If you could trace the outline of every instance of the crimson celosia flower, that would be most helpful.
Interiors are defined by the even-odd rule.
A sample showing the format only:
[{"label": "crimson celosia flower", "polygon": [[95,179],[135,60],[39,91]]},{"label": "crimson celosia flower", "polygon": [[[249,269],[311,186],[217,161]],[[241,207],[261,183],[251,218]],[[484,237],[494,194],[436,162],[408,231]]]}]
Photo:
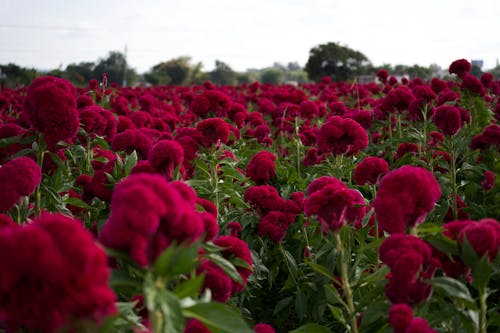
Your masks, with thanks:
[{"label": "crimson celosia flower", "polygon": [[277,243],[281,242],[284,238],[287,230],[289,226],[293,223],[295,219],[295,215],[290,213],[286,213],[278,211],[271,211],[262,218],[259,223],[259,227],[258,234],[262,236],[267,236],[272,242]]},{"label": "crimson celosia flower", "polygon": [[452,62],[449,67],[449,73],[452,74],[456,74],[457,76],[462,77],[466,74],[470,72],[471,68],[471,64],[468,60],[464,59],[459,59]]},{"label": "crimson celosia flower", "polygon": [[491,171],[485,171],[484,174],[484,179],[482,183],[481,183],[483,190],[488,191],[492,190],[494,186],[495,182],[495,173]]},{"label": "crimson celosia flower", "polygon": [[348,222],[354,224],[361,221],[366,212],[364,205],[364,199],[358,191],[332,184],[333,185],[327,185],[311,194],[309,198],[305,201],[304,210],[307,216],[316,216],[321,224],[324,232],[329,230],[336,232]]},{"label": "crimson celosia flower", "polygon": [[203,260],[201,264],[198,267],[196,271],[198,275],[203,274],[205,275],[202,287],[202,291],[208,289],[210,290],[212,295],[212,299],[219,302],[226,302],[230,298],[232,290],[232,281],[230,277],[218,266],[212,262],[208,260]]},{"label": "crimson celosia flower", "polygon": [[378,157],[370,156],[363,159],[355,168],[353,173],[353,177],[357,185],[372,184],[370,185],[377,184],[384,175],[389,172],[389,166],[387,162],[383,159]]},{"label": "crimson celosia flower", "polygon": [[204,325],[198,320],[194,319],[190,319],[187,324],[184,330],[184,333],[211,333],[211,331]]},{"label": "crimson celosia flower", "polygon": [[79,117],[76,105],[76,88],[67,80],[50,76],[42,76],[32,81],[28,88],[25,103],[24,110],[34,128],[44,134],[44,138],[51,149],[60,141],[71,139],[77,134],[79,126]]},{"label": "crimson celosia flower", "polygon": [[472,222],[465,224],[458,237],[459,242],[463,242],[463,239],[466,238],[471,246],[480,257],[487,254],[492,261],[494,260],[500,247],[500,224],[496,219],[486,218],[476,222],[472,221]]},{"label": "crimson celosia flower", "polygon": [[42,332],[54,332],[65,328],[72,331],[78,327],[78,321],[89,320],[101,325],[105,317],[116,313],[115,303],[116,297],[108,284],[110,273],[105,252],[96,244],[92,235],[83,227],[81,222],[59,214],[50,214],[46,213],[37,218],[31,224],[0,228],[0,266],[9,268],[0,275],[0,320],[7,331],[16,332],[22,330]]},{"label": "crimson celosia flower", "polygon": [[348,118],[344,119],[339,116],[334,116],[329,119],[319,130],[317,138],[317,144],[320,151],[324,153],[331,153],[334,155],[344,154],[347,156],[355,155],[361,150],[367,147],[368,143],[368,137],[364,128],[355,121]]},{"label": "crimson celosia flower", "polygon": [[205,147],[209,147],[218,142],[225,144],[227,144],[229,140],[230,129],[227,123],[221,118],[211,118],[200,121],[195,128],[202,134],[202,143]]},{"label": "crimson celosia flower", "polygon": [[275,331],[273,327],[271,325],[263,323],[259,323],[254,326],[254,332],[257,333],[275,333]]},{"label": "crimson celosia flower", "polygon": [[154,261],[159,254],[174,241],[178,243],[195,241],[200,238],[204,230],[204,224],[199,214],[195,209],[195,201],[191,202],[187,201],[176,187],[166,181],[164,177],[158,175],[144,174],[134,174],[117,184],[113,193],[111,204],[111,215],[99,234],[99,239],[104,245],[116,249],[129,252],[132,259],[136,261],[139,265],[144,266]]},{"label": "crimson celosia flower", "polygon": [[483,96],[485,92],[485,88],[481,82],[478,78],[471,74],[467,74],[462,77],[462,81],[461,85],[462,89],[464,89],[478,95]]},{"label": "crimson celosia flower", "polygon": [[413,311],[411,307],[404,303],[398,304],[393,304],[389,310],[389,322],[393,329],[395,333],[405,333],[406,328],[408,327],[410,323],[413,318]]},{"label": "crimson celosia flower", "polygon": [[407,328],[405,332],[406,333],[436,333],[436,331],[431,328],[426,320],[422,318],[418,317],[414,317]]},{"label": "crimson celosia flower", "polygon": [[242,227],[241,224],[235,221],[232,221],[227,225],[227,229],[229,229],[230,233],[231,236],[235,237],[239,237],[240,232],[242,231]]},{"label": "crimson celosia flower", "polygon": [[135,150],[137,153],[139,158],[143,159],[147,158],[149,152],[153,145],[153,141],[145,134],[142,131],[134,129],[135,130],[126,130],[122,132],[115,135],[112,142],[112,149],[115,151],[124,151],[128,154],[131,154]]},{"label": "crimson celosia flower", "polygon": [[246,171],[246,175],[257,184],[263,184],[268,182],[276,176],[275,163],[276,157],[273,153],[266,151],[261,151],[254,155],[251,159],[247,167]]},{"label": "crimson celosia flower", "polygon": [[42,175],[39,165],[31,159],[27,157],[18,157],[0,166],[0,212],[7,210],[13,207],[22,196],[27,196],[34,192],[36,188],[40,183]]},{"label": "crimson celosia flower", "polygon": [[451,105],[442,105],[435,109],[434,114],[433,120],[437,127],[446,135],[453,135],[457,133],[461,129],[463,121],[461,116],[461,112],[459,108]]},{"label": "crimson celosia flower", "polygon": [[150,150],[148,154],[148,159],[151,165],[156,171],[165,176],[167,180],[171,180],[174,174],[175,169],[181,165],[184,159],[184,151],[181,145],[175,141],[171,140],[161,140],[153,146]]},{"label": "crimson celosia flower", "polygon": [[486,126],[482,133],[479,134],[472,138],[471,143],[471,149],[478,149],[482,150],[486,149],[490,146],[496,146],[499,151],[500,149],[500,125],[496,124],[493,124]]},{"label": "crimson celosia flower", "polygon": [[235,281],[232,281],[232,293],[236,293],[241,291],[245,287],[249,277],[252,273],[253,265],[251,253],[246,242],[238,238],[231,236],[220,236],[213,240],[213,243],[218,246],[224,248],[221,252],[222,256],[227,259],[236,258],[240,259],[247,263],[250,268],[241,267],[237,267],[237,270],[244,282],[244,286]]},{"label": "crimson celosia flower", "polygon": [[381,69],[377,71],[376,75],[380,82],[385,84],[386,83],[389,76],[389,75],[388,71],[384,69]]},{"label": "crimson celosia flower", "polygon": [[427,214],[433,209],[435,204],[441,195],[441,190],[439,185],[432,173],[423,168],[406,165],[396,170],[392,171],[382,178],[373,204],[378,221],[382,229],[389,233],[404,233],[407,227],[411,228],[424,221]]},{"label": "crimson celosia flower", "polygon": [[307,188],[307,195],[310,196],[315,192],[322,189],[327,186],[329,185],[333,185],[340,189],[344,189],[348,187],[342,182],[342,181],[337,178],[329,176],[322,176],[318,178],[317,178],[311,182]]},{"label": "crimson celosia flower", "polygon": [[387,95],[384,102],[387,106],[398,111],[398,112],[402,112],[408,109],[410,102],[415,98],[412,92],[408,87],[404,86],[400,86],[396,88],[391,90]]},{"label": "crimson celosia flower", "polygon": [[265,216],[268,212],[273,211],[283,211],[286,204],[286,201],[279,194],[278,190],[274,187],[270,185],[261,185],[257,186],[252,186],[247,189],[244,195],[244,200],[252,205],[255,210],[262,216]]},{"label": "crimson celosia flower", "polygon": [[218,234],[219,232],[219,227],[216,216],[208,212],[199,212],[200,216],[203,223],[204,229],[204,240],[206,241],[214,239]]}]

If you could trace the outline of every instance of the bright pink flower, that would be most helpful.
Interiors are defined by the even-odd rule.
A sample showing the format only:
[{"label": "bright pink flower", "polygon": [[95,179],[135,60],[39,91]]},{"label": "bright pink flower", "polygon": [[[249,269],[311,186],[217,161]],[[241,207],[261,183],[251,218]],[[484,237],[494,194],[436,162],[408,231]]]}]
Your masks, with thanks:
[{"label": "bright pink flower", "polygon": [[84,229],[81,222],[59,214],[43,214],[28,225],[0,228],[0,266],[9,268],[0,275],[0,308],[1,320],[7,331],[17,332],[22,329],[40,332],[54,332],[67,327],[71,332],[76,328],[79,320],[89,320],[99,324],[103,323],[104,318],[116,312],[115,304],[116,296],[108,285],[110,273],[105,252],[96,244],[92,235]]},{"label": "bright pink flower", "polygon": [[432,173],[423,168],[406,165],[396,170],[392,171],[382,178],[373,204],[377,218],[381,228],[388,233],[404,233],[407,227],[411,228],[424,221],[427,214],[433,210],[435,204],[441,195],[441,190],[439,185]]},{"label": "bright pink flower", "polygon": [[264,216],[271,211],[283,211],[286,205],[286,201],[279,195],[278,190],[274,187],[270,185],[260,185],[258,186],[252,186],[247,189],[244,195],[244,200],[252,205],[253,208],[262,216]]},{"label": "bright pink flower", "polygon": [[212,262],[208,260],[203,260],[197,269],[197,275],[206,274],[203,283],[202,290],[210,289],[212,295],[212,299],[219,302],[226,302],[230,298],[232,290],[232,285],[233,283],[230,277],[218,266]]},{"label": "bright pink flower", "polygon": [[247,167],[246,171],[246,175],[257,184],[263,184],[268,182],[276,176],[275,163],[276,157],[273,153],[266,151],[260,151],[252,157]]},{"label": "bright pink flower", "polygon": [[293,214],[276,211],[271,211],[262,218],[259,223],[259,229],[258,234],[262,236],[267,236],[272,242],[277,243],[281,242],[284,238],[286,236],[286,232],[289,226],[293,223],[295,219],[295,215]]},{"label": "bright pink flower", "polygon": [[112,142],[112,149],[115,151],[124,151],[128,154],[131,154],[135,149],[140,159],[146,159],[150,150],[153,145],[153,141],[145,134],[142,131],[134,129],[135,130],[126,130],[122,132],[115,135]]},{"label": "bright pink flower", "polygon": [[496,219],[486,218],[476,222],[467,223],[460,232],[458,239],[460,243],[466,238],[472,247],[480,257],[487,254],[492,262],[495,258],[500,246],[500,224]]},{"label": "bright pink flower", "polygon": [[494,186],[495,182],[495,173],[491,171],[485,171],[484,174],[484,179],[482,183],[481,183],[483,190],[488,191],[492,190]]},{"label": "bright pink flower", "polygon": [[254,326],[254,332],[257,333],[275,333],[275,331],[273,327],[271,325],[263,323],[259,323]]},{"label": "bright pink flower", "polygon": [[205,147],[209,147],[219,142],[223,144],[227,144],[229,140],[230,129],[227,123],[221,118],[211,118],[200,121],[195,128],[202,134],[202,142]]},{"label": "bright pink flower", "polygon": [[174,175],[175,169],[181,165],[184,159],[184,151],[181,145],[175,141],[171,140],[161,140],[153,146],[150,150],[148,154],[148,159],[151,165],[156,171],[165,176],[167,180],[171,180]]},{"label": "bright pink flower", "polygon": [[213,240],[214,244],[225,249],[220,252],[222,256],[227,259],[238,258],[246,262],[250,268],[250,269],[243,267],[237,267],[237,270],[244,282],[244,285],[239,284],[238,282],[232,281],[232,293],[236,293],[241,291],[245,287],[249,277],[252,273],[253,265],[251,253],[246,242],[238,238],[231,236],[220,236]]},{"label": "bright pink flower", "polygon": [[195,319],[190,319],[187,324],[185,328],[184,333],[211,333],[211,331],[199,321]]},{"label": "bright pink flower", "polygon": [[393,329],[395,333],[405,333],[406,329],[410,324],[410,323],[413,318],[413,311],[411,307],[404,303],[399,303],[401,304],[396,304],[392,305],[389,311],[389,322]]},{"label": "bright pink flower", "polygon": [[331,153],[334,155],[344,154],[347,156],[352,156],[357,154],[361,150],[367,147],[368,143],[368,137],[364,128],[355,121],[348,118],[344,119],[339,116],[334,116],[327,121],[319,130],[317,138],[317,142],[319,150],[324,153]]}]

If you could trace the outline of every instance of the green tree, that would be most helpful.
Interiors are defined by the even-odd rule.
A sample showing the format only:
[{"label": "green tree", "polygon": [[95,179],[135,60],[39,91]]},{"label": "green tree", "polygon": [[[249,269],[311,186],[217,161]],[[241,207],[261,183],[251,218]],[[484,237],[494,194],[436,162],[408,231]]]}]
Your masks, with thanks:
[{"label": "green tree", "polygon": [[362,53],[346,46],[342,46],[332,42],[326,44],[322,44],[312,48],[306,65],[305,70],[311,80],[317,81],[324,76],[329,76],[335,81],[345,81],[354,79],[357,76],[371,71],[372,65],[366,56]]},{"label": "green tree", "polygon": [[33,79],[41,75],[34,69],[24,68],[12,63],[5,65],[0,65],[0,84],[4,85],[8,87],[25,86],[29,85]]},{"label": "green tree", "polygon": [[197,79],[201,74],[201,63],[191,64],[191,58],[187,56],[181,56],[155,65],[150,71],[145,74],[145,81],[152,84],[171,84],[178,85],[187,84],[197,80]]},{"label": "green tree", "polygon": [[100,59],[94,69],[94,77],[101,78],[102,74],[105,73],[107,74],[108,82],[111,83],[113,82],[121,85],[125,81],[126,84],[130,85],[134,84],[137,80],[138,76],[135,70],[131,68],[128,68],[125,56],[121,52],[115,51],[111,51],[107,58]]},{"label": "green tree", "polygon": [[275,67],[271,67],[273,68],[267,68],[261,71],[260,80],[261,82],[265,84],[267,83],[275,85],[284,83],[285,77],[285,72]]},{"label": "green tree", "polygon": [[87,85],[89,80],[94,79],[100,79],[100,77],[96,76],[94,69],[97,65],[93,62],[82,62],[78,63],[72,63],[68,65],[65,70],[64,77],[70,81],[74,84],[78,86],[83,86]]},{"label": "green tree", "polygon": [[235,85],[237,77],[236,73],[232,70],[230,66],[222,61],[216,60],[215,63],[215,69],[209,73],[209,77],[212,82],[218,85]]}]

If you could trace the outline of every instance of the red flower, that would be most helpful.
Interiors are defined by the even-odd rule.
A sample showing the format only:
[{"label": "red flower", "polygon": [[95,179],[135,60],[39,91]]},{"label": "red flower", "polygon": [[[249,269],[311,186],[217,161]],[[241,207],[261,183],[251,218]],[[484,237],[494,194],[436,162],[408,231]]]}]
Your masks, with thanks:
[{"label": "red flower", "polygon": [[307,188],[307,195],[310,196],[315,192],[320,190],[329,185],[334,185],[336,188],[341,189],[347,188],[347,187],[342,181],[337,178],[329,176],[322,176],[312,181]]},{"label": "red flower", "polygon": [[252,186],[246,190],[244,196],[244,200],[252,205],[257,212],[262,216],[264,216],[271,211],[283,211],[286,205],[286,201],[279,194],[276,188],[270,185],[261,185],[257,186]]},{"label": "red flower", "polygon": [[254,155],[250,161],[247,167],[246,171],[246,175],[257,184],[263,184],[268,182],[275,177],[276,173],[275,168],[275,163],[276,157],[273,153],[266,151],[261,151]]},{"label": "red flower", "polygon": [[161,140],[152,147],[148,154],[148,159],[151,165],[156,171],[165,176],[167,180],[171,180],[174,175],[175,169],[180,166],[184,159],[184,151],[181,145],[175,141],[171,140]]},{"label": "red flower", "polygon": [[406,329],[410,324],[410,323],[413,318],[413,311],[411,307],[404,303],[396,304],[392,305],[389,311],[389,322],[393,329],[395,333],[405,333]]},{"label": "red flower", "polygon": [[494,186],[495,182],[495,174],[491,171],[485,171],[484,174],[484,179],[482,183],[481,183],[483,190],[488,191],[492,190]]},{"label": "red flower", "polygon": [[99,234],[99,240],[105,245],[112,248],[129,252],[130,256],[141,266],[145,266],[156,259],[159,254],[174,241],[178,243],[195,241],[200,238],[204,230],[204,225],[199,213],[195,211],[194,202],[187,201],[176,187],[159,175],[143,174],[134,174],[117,184],[113,193],[111,204],[111,215]]},{"label": "red flower", "polygon": [[442,105],[435,109],[434,116],[434,122],[439,129],[446,135],[453,135],[457,133],[461,129],[463,121],[461,115],[460,109],[454,106],[448,105]]},{"label": "red flower", "polygon": [[259,323],[254,326],[254,332],[257,333],[275,333],[275,332],[274,328],[270,325],[263,323]]},{"label": "red flower", "polygon": [[59,214],[43,214],[28,225],[0,228],[0,266],[9,268],[0,275],[0,308],[1,320],[7,331],[16,332],[22,329],[40,332],[54,332],[67,327],[71,332],[76,328],[79,320],[89,320],[101,325],[105,317],[114,314],[116,297],[108,285],[110,274],[105,253],[95,242],[92,235],[84,229],[81,222]]},{"label": "red flower", "polygon": [[408,87],[404,86],[400,86],[388,92],[384,102],[388,107],[395,109],[399,112],[402,112],[408,109],[410,102],[415,98],[412,92]]},{"label": "red flower", "polygon": [[355,168],[353,173],[353,177],[357,185],[372,184],[370,185],[377,184],[384,175],[389,172],[389,166],[387,162],[383,159],[378,157],[374,157],[370,156],[363,159]]},{"label": "red flower", "polygon": [[478,149],[483,150],[490,146],[497,146],[497,149],[500,149],[500,126],[497,124],[491,124],[486,127],[481,134],[475,136],[471,141],[471,149]]},{"label": "red flower", "polygon": [[407,226],[411,228],[417,224],[423,222],[426,216],[434,207],[434,205],[441,195],[441,190],[439,185],[432,173],[423,168],[407,165],[389,173],[382,178],[373,204],[378,221],[383,230],[390,233],[404,233]]},{"label": "red flower", "polygon": [[405,332],[406,333],[436,333],[436,331],[431,328],[425,319],[418,317],[414,317],[416,318],[413,318]]},{"label": "red flower", "polygon": [[131,154],[135,149],[140,159],[146,159],[151,148],[152,148],[153,144],[152,140],[145,134],[139,130],[126,130],[126,131],[116,134],[113,139],[112,144],[112,149],[115,151],[124,151],[128,154]]},{"label": "red flower", "polygon": [[467,74],[462,77],[462,82],[461,87],[466,90],[478,95],[483,96],[485,93],[485,89],[483,85],[480,80],[473,75],[471,74]]},{"label": "red flower", "polygon": [[206,274],[203,283],[202,290],[210,289],[212,295],[212,299],[219,302],[226,302],[230,298],[232,289],[232,281],[230,277],[218,266],[212,262],[208,260],[204,260],[197,269],[197,275]]},{"label": "red flower", "polygon": [[197,124],[196,128],[202,135],[202,143],[205,147],[209,147],[218,142],[225,144],[227,144],[229,140],[229,136],[230,130],[228,124],[221,118],[210,118],[201,121]]},{"label": "red flower", "polygon": [[323,228],[324,233],[329,230],[336,232],[344,225],[348,222],[354,224],[360,221],[366,212],[364,205],[364,200],[359,192],[351,189],[340,187],[336,185],[327,185],[321,189],[312,193],[305,203],[304,210],[307,216],[316,215]]},{"label": "red flower", "polygon": [[27,196],[34,192],[37,186],[40,184],[42,175],[39,165],[31,159],[27,157],[18,157],[4,164],[0,169],[0,212],[7,210],[13,207],[22,196]]},{"label": "red flower", "polygon": [[496,220],[490,218],[486,218],[476,222],[467,223],[460,232],[458,239],[461,243],[465,237],[478,255],[481,256],[488,254],[490,260],[494,261],[500,246],[500,223]]},{"label": "red flower", "polygon": [[235,221],[231,221],[227,226],[227,230],[228,228],[230,232],[230,236],[237,237],[239,237],[240,231],[241,233],[242,228],[241,224]]},{"label": "red flower", "polygon": [[271,211],[263,217],[259,223],[259,229],[258,234],[262,236],[267,236],[272,242],[277,243],[281,242],[284,238],[287,230],[289,226],[293,223],[295,219],[295,215],[293,214],[276,211]]},{"label": "red flower", "polygon": [[388,71],[384,69],[381,69],[377,71],[376,75],[378,79],[379,79],[381,83],[385,84],[386,83],[389,76],[389,75]]},{"label": "red flower", "polygon": [[471,68],[471,63],[465,59],[459,59],[452,62],[449,67],[449,73],[451,74],[455,74],[460,77],[462,77],[466,74],[470,72]]},{"label": "red flower", "polygon": [[347,156],[352,156],[357,154],[362,149],[366,148],[368,144],[368,137],[364,128],[355,121],[348,118],[344,119],[339,116],[334,116],[329,119],[319,130],[317,138],[317,142],[319,150],[324,153],[331,153],[335,155],[344,154]]},{"label": "red flower", "polygon": [[185,328],[184,333],[211,333],[211,331],[199,321],[195,319],[190,319],[187,324]]},{"label": "red flower", "polygon": [[[225,249],[221,251],[221,255],[226,259],[237,258],[241,259],[247,263],[249,267],[253,268],[253,264],[252,260],[251,253],[246,242],[238,238],[231,236],[220,236],[212,241],[213,243],[218,246]],[[242,290],[245,286],[247,282],[249,276],[252,274],[252,270],[247,268],[241,267],[237,267],[237,270],[244,282],[244,286],[232,280],[232,293],[236,293]]]},{"label": "red flower", "polygon": [[79,117],[76,105],[76,90],[72,84],[67,80],[49,76],[43,76],[34,80],[28,88],[26,97],[24,110],[35,129],[44,134],[44,138],[50,148],[53,147],[60,141],[71,139],[76,135],[79,127]]}]

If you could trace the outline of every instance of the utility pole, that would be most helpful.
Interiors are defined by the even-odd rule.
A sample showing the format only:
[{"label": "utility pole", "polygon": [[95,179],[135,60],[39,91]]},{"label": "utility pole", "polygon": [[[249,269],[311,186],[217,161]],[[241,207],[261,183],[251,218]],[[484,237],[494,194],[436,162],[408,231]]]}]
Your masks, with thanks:
[{"label": "utility pole", "polygon": [[127,70],[127,56],[128,48],[126,43],[124,50],[124,64],[123,75],[122,86],[124,86],[124,88],[127,84],[127,76],[126,78]]}]

